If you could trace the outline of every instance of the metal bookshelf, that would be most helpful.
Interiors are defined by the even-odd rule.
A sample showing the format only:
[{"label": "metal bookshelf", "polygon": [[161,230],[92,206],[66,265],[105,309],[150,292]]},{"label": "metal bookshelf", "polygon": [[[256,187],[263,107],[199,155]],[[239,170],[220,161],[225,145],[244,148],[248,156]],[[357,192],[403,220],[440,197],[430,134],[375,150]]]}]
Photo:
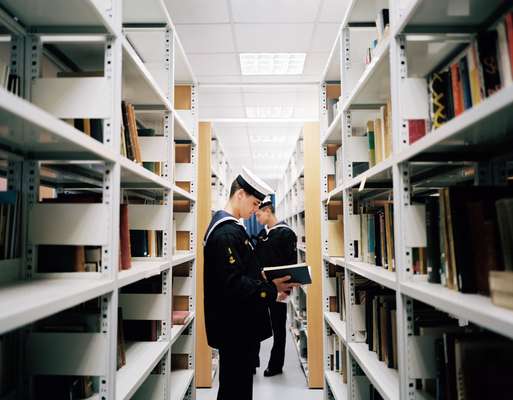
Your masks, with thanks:
[{"label": "metal bookshelf", "polygon": [[[419,92],[411,81],[421,78],[456,55],[462,44],[468,43],[476,32],[491,25],[506,11],[508,6],[499,1],[483,2],[472,0],[468,2],[468,15],[449,16],[445,4],[421,0],[385,1],[353,0],[349,3],[320,84],[321,154],[324,161],[328,144],[342,145],[342,162],[336,172],[343,177],[334,189],[328,190],[326,168],[322,170],[323,188],[320,207],[325,211],[323,219],[323,240],[326,247],[327,204],[334,199],[343,199],[345,258],[324,257],[324,333],[325,399],[368,399],[370,385],[374,386],[384,399],[422,399],[430,397],[415,389],[415,379],[434,378],[434,370],[425,366],[432,360],[431,346],[413,334],[411,321],[413,317],[413,300],[421,301],[459,319],[461,324],[472,323],[513,339],[513,311],[493,305],[490,298],[474,294],[465,294],[428,282],[425,275],[414,275],[412,266],[412,247],[426,247],[425,222],[416,218],[418,214],[412,202],[413,189],[424,179],[433,178],[445,166],[466,160],[485,172],[494,167],[488,162],[505,153],[499,146],[507,143],[513,127],[510,116],[513,105],[513,86],[506,87],[412,144],[408,143],[407,119],[428,119],[427,111],[423,113],[418,109],[427,109],[421,103],[427,99],[427,90]],[[399,369],[391,369],[377,359],[355,332],[355,326],[359,323],[355,317],[354,285],[356,276],[364,277],[396,292]],[[355,258],[352,242],[359,237],[359,223],[351,208],[353,201],[386,194],[394,199],[394,228],[396,273],[363,262]],[[390,157],[357,176],[353,176],[352,162],[367,161],[358,137],[353,136],[353,128],[364,128],[369,115],[385,103],[389,95],[392,101],[393,152]],[[333,294],[334,282],[327,273],[334,265],[344,270],[347,320],[341,321],[339,314],[329,311],[329,296]],[[380,8],[389,8],[391,25],[388,34],[373,51],[372,61],[366,66],[363,61],[365,48],[370,44],[377,14]],[[330,339],[336,335],[347,347],[348,376],[346,385],[339,373],[331,372],[333,351]],[[337,114],[328,122],[328,89],[334,85],[338,86],[341,93]],[[494,149],[487,153],[486,160],[478,159],[471,153],[481,146]],[[447,186],[461,178],[449,175],[439,183],[434,178],[434,187]],[[440,44],[440,52],[427,53],[429,43]],[[459,40],[450,40],[451,35],[459,34]]]},{"label": "metal bookshelf", "polygon": [[[26,339],[20,349],[20,359],[27,360],[16,370],[18,386],[4,398],[30,397],[33,375],[86,375],[94,377],[94,399],[195,399],[194,367],[196,243],[197,118],[198,114],[197,84],[164,1],[148,0],[144,5],[132,0],[62,0],[46,1],[4,1],[0,10],[0,23],[10,37],[10,69],[21,78],[20,98],[0,87],[1,152],[2,174],[6,176],[9,189],[23,193],[21,259],[0,261],[0,335],[13,331]],[[134,258],[130,270],[118,271],[119,243],[119,211],[122,193],[146,199],[140,204],[129,204],[129,228],[163,231],[163,257]],[[37,244],[102,246],[102,270],[96,273],[37,273]],[[95,333],[46,333],[33,331],[32,323],[93,299],[101,299],[101,328]],[[162,177],[120,155],[121,100],[133,103],[138,119],[158,132],[158,136],[141,138],[142,161],[163,162]],[[126,365],[117,370],[118,306],[132,320],[161,320],[158,341],[126,343]],[[59,190],[89,189],[102,193],[102,203],[92,204],[53,204],[37,203],[40,183]],[[92,78],[61,78],[41,76],[45,58],[50,58],[57,66],[104,70],[103,76]],[[103,143],[94,140],[62,120],[71,118],[97,118],[103,120]],[[162,282],[161,294],[138,294],[120,293],[121,288],[160,274]],[[174,157],[176,143],[190,143],[191,159],[187,166],[176,165]],[[191,313],[185,325],[172,326],[171,311],[180,306]],[[172,370],[173,354],[185,355],[188,360],[186,369]],[[188,249],[177,248],[176,230],[188,232]],[[174,200],[189,201],[189,211],[173,211]],[[175,95],[174,87],[187,86],[188,99]],[[177,180],[189,182],[189,190],[178,187]],[[183,166],[187,172],[177,179]]]},{"label": "metal bookshelf", "polygon": [[307,262],[312,268],[312,275],[313,283],[305,288],[294,289],[290,297],[289,306],[289,319],[291,323],[290,331],[297,351],[300,365],[305,374],[309,388],[322,388],[323,376],[321,351],[322,347],[322,316],[316,311],[320,308],[321,296],[321,276],[320,272],[321,258],[318,245],[320,229],[317,219],[319,190],[317,186],[319,181],[319,161],[317,152],[311,152],[305,153],[304,149],[316,148],[319,144],[319,126],[316,122],[304,125],[287,166],[284,178],[280,182],[276,192],[276,210],[278,218],[287,222],[296,233],[298,240],[298,262]]}]

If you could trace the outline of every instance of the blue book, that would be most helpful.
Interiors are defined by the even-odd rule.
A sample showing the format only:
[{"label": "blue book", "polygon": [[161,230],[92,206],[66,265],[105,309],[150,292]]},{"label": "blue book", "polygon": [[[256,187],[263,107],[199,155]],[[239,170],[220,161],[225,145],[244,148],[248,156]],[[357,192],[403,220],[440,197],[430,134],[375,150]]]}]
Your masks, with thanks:
[{"label": "blue book", "polygon": [[375,236],[375,223],[374,219],[375,219],[373,214],[369,214],[368,216],[367,223],[368,241],[367,239],[368,247],[369,262],[374,263],[375,263],[375,249],[376,245]]}]

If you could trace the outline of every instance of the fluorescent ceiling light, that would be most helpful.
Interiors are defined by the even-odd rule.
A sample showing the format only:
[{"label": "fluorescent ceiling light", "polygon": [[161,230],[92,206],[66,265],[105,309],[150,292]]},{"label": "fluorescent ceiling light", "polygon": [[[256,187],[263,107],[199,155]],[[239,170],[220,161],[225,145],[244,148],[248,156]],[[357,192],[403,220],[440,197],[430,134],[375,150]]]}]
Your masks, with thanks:
[{"label": "fluorescent ceiling light", "polygon": [[242,75],[299,75],[303,73],[304,65],[306,57],[306,53],[241,53],[240,56],[241,71]]},{"label": "fluorescent ceiling light", "polygon": [[250,135],[250,142],[254,144],[260,143],[279,144],[283,143],[287,141],[287,136],[283,135],[276,135],[272,136],[264,135]]},{"label": "fluorescent ceiling light", "polygon": [[293,114],[294,106],[246,106],[246,113],[248,118],[267,119],[272,118],[270,119],[290,118]]}]

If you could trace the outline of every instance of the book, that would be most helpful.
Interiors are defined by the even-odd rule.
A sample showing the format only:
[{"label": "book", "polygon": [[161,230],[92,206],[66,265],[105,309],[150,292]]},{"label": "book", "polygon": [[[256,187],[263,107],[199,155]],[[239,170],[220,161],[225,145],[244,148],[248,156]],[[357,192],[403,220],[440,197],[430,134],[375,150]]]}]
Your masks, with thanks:
[{"label": "book", "polygon": [[426,135],[426,120],[422,119],[415,119],[411,120],[408,120],[408,126],[409,144],[413,144],[414,143],[421,138]]},{"label": "book", "polygon": [[367,132],[369,151],[369,166],[372,167],[377,164],[376,163],[375,140],[374,125],[374,121],[367,121]]},{"label": "book", "polygon": [[480,70],[478,53],[477,52],[477,46],[474,41],[470,46],[467,52],[468,70],[470,86],[472,101],[473,106],[477,105],[483,100],[484,96],[484,84],[482,78],[482,74]]},{"label": "book", "polygon": [[190,315],[189,311],[185,311],[173,310],[172,315],[172,321],[173,325],[185,325]]},{"label": "book", "polygon": [[510,61],[510,65],[512,76],[513,74],[513,11],[512,13],[511,11],[506,14],[505,19],[505,23],[506,33],[508,45],[508,50]]},{"label": "book", "polygon": [[502,261],[502,269],[509,271],[513,271],[513,199],[509,198],[510,199],[504,199],[498,200],[495,204],[497,214],[497,218],[500,237]]},{"label": "book", "polygon": [[497,26],[498,52],[498,56],[499,70],[501,81],[503,87],[507,86],[513,83],[512,72],[511,68],[507,34],[506,29],[506,25],[505,21],[500,21]]},{"label": "book", "polygon": [[427,265],[428,281],[432,283],[440,283],[440,225],[440,219],[439,198],[435,197],[428,197],[426,200],[426,226],[427,238],[426,259]]},{"label": "book", "polygon": [[459,61],[459,68],[458,68],[460,76],[460,80],[463,103],[464,110],[472,108],[472,95],[471,90],[467,56],[465,54]]},{"label": "book", "polygon": [[122,270],[126,270],[131,268],[131,251],[130,232],[129,227],[128,204],[120,204],[120,246],[119,269]]},{"label": "book", "polygon": [[450,68],[451,74],[451,78],[453,101],[454,115],[457,116],[461,114],[464,110],[463,95],[463,90],[461,80],[461,76],[459,70],[459,64],[456,62],[451,65]]},{"label": "book", "polygon": [[312,283],[310,267],[306,263],[297,264],[262,268],[265,274],[268,281],[271,281],[275,279],[290,275],[291,277],[289,282],[294,283],[299,283],[303,285],[310,284]]},{"label": "book", "polygon": [[483,73],[484,86],[486,98],[490,96],[502,88],[499,70],[498,51],[498,35],[496,30],[490,30],[479,33],[477,37],[477,47],[478,45],[479,58]]}]

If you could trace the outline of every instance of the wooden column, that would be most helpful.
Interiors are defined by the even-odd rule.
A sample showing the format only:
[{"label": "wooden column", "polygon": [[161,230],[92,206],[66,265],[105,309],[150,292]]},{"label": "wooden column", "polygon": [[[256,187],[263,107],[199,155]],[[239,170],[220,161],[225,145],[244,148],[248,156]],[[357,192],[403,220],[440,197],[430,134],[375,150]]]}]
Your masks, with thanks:
[{"label": "wooden column", "polygon": [[196,357],[196,369],[195,373],[196,379],[196,386],[200,388],[208,388],[212,387],[212,351],[207,342],[204,317],[204,291],[203,278],[204,272],[203,239],[212,215],[211,210],[211,152],[212,124],[209,122],[199,122],[198,147],[198,168],[197,191],[197,235],[196,258]]},{"label": "wooden column", "polygon": [[322,285],[322,255],[321,232],[321,213],[320,200],[321,196],[320,151],[314,151],[320,148],[320,129],[319,122],[306,123],[303,129],[304,145],[304,189],[305,211],[306,263],[312,268],[312,284],[308,287],[307,302],[307,319],[308,339],[307,343],[308,361],[308,383],[310,388],[323,388],[324,383],[323,368],[323,330]]}]

